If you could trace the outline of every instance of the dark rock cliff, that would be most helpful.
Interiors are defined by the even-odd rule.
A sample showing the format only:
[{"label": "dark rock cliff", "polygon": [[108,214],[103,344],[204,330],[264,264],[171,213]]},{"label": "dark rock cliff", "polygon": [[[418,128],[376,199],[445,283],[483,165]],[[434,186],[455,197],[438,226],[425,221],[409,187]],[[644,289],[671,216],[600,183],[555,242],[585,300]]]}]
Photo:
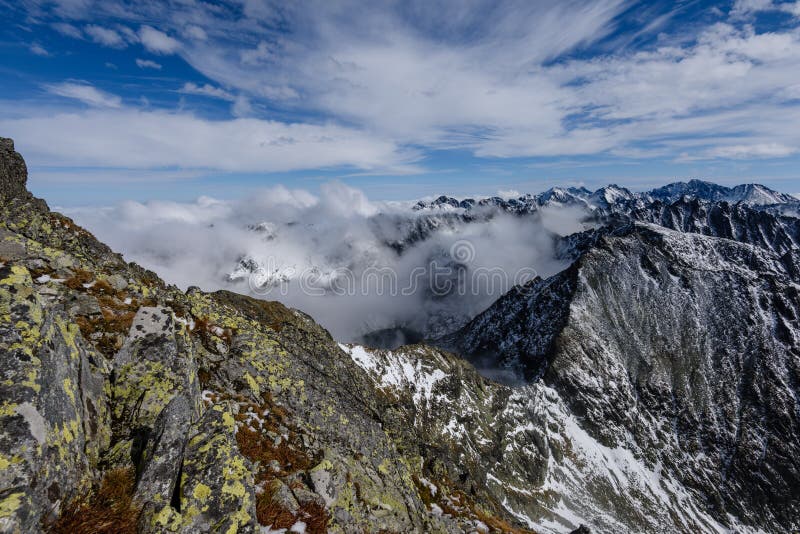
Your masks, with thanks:
[{"label": "dark rock cliff", "polygon": [[15,151],[13,140],[0,137],[0,160],[2,163],[0,166],[0,198],[8,200],[12,198],[28,196],[26,187],[27,179],[27,167],[21,155]]}]

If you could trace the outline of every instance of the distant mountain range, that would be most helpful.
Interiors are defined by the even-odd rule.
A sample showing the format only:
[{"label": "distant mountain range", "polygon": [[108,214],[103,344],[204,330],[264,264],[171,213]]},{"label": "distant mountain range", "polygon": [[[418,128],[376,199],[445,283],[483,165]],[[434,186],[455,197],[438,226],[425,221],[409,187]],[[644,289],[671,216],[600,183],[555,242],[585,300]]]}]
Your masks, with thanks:
[{"label": "distant mountain range", "polygon": [[[411,205],[411,209],[394,209],[380,212],[368,218],[366,224],[371,241],[367,246],[392,249],[400,259],[412,253],[422,254],[421,263],[444,262],[456,270],[464,267],[457,260],[443,256],[438,243],[442,236],[479,232],[500,215],[509,215],[522,218],[521,223],[533,229],[546,226],[556,259],[565,266],[581,252],[573,247],[591,237],[560,228],[548,228],[548,217],[564,208],[565,217],[582,229],[597,228],[633,220],[658,224],[671,229],[733,239],[770,247],[783,253],[800,243],[800,229],[794,216],[800,212],[800,200],[761,185],[749,184],[729,188],[708,182],[693,180],[675,183],[643,193],[636,193],[616,185],[609,185],[593,191],[583,188],[552,188],[538,194],[527,194],[514,198],[489,197],[460,199],[443,195],[433,200],[419,201]],[[326,262],[301,264],[276,261],[273,253],[275,239],[295,240],[297,233],[296,221],[289,225],[267,221],[251,223],[250,228],[264,239],[264,249],[242,252],[232,263],[227,279],[243,288],[244,283],[275,287],[295,281],[304,268],[328,276],[342,266],[358,274],[371,267],[394,267],[392,263],[373,264],[371,257],[361,258],[352,256]],[[390,348],[404,341],[437,338],[466,323],[476,311],[474,306],[485,307],[501,294],[481,295],[480,304],[468,304],[463,295],[451,294],[425,300],[422,311],[409,320],[393,324],[383,324],[363,333],[371,343]],[[356,239],[344,236],[341,247],[357,249],[364,248]],[[493,255],[488,248],[482,256]]]},{"label": "distant mountain range", "polygon": [[677,182],[642,193],[635,193],[625,188],[613,184],[591,191],[584,187],[552,188],[538,194],[526,194],[517,198],[507,199],[499,197],[489,197],[477,200],[470,198],[459,200],[455,198],[443,195],[431,201],[419,201],[414,206],[414,210],[456,209],[469,210],[495,206],[510,212],[524,213],[543,206],[578,206],[593,209],[616,210],[649,204],[654,202],[671,203],[687,197],[714,202],[741,203],[751,207],[765,209],[778,206],[783,208],[800,206],[800,200],[790,195],[778,192],[760,184],[746,184],[729,187],[695,179],[688,182]]}]

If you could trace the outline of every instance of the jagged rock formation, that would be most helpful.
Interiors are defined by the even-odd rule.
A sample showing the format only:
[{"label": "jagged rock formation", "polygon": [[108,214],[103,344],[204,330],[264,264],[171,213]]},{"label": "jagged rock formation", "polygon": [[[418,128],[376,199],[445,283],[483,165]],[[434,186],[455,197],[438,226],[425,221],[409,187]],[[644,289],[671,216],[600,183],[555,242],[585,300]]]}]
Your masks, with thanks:
[{"label": "jagged rock formation", "polygon": [[0,138],[0,160],[4,161],[0,169],[0,199],[8,200],[10,199],[29,196],[26,188],[27,178],[27,167],[21,155],[15,151],[13,140],[6,138]]},{"label": "jagged rock formation", "polygon": [[[668,476],[695,498],[696,507],[724,526],[727,516],[777,533],[797,528],[800,506],[798,487],[800,414],[797,396],[800,373],[800,295],[795,266],[769,249],[705,236],[679,233],[656,226],[637,223],[603,236],[566,271],[505,296],[459,332],[440,341],[485,364],[487,359],[555,389],[591,436],[608,448],[628,450],[659,477]],[[697,517],[694,528],[713,531],[710,519]]]},{"label": "jagged rock formation", "polygon": [[743,203],[713,202],[696,198],[683,197],[671,203],[654,202],[643,208],[632,210],[628,215],[633,219],[652,223],[683,232],[695,233],[733,240],[761,247],[781,255],[800,248],[800,219],[779,215],[755,209]]},{"label": "jagged rock formation", "polygon": [[740,204],[756,209],[772,211],[782,207],[796,209],[800,206],[800,200],[790,195],[778,192],[758,184],[744,184],[731,188],[695,179],[688,182],[677,182],[645,192],[635,193],[623,187],[613,184],[602,187],[593,192],[583,187],[553,188],[535,195],[526,194],[516,198],[505,199],[498,197],[459,200],[453,197],[441,196],[433,201],[420,201],[415,204],[413,209],[417,211],[455,213],[485,210],[487,208],[496,208],[506,212],[524,215],[531,213],[544,206],[567,206],[580,207],[605,213],[612,212],[627,212],[633,209],[640,208],[657,201],[668,205],[683,199],[696,199],[711,202],[725,202],[729,204]]},{"label": "jagged rock formation", "polygon": [[679,182],[667,185],[650,191],[647,195],[652,199],[670,203],[686,197],[695,198],[716,202],[721,200],[732,204],[741,203],[752,206],[769,206],[779,204],[797,204],[798,200],[790,195],[777,192],[758,184],[743,184],[731,188],[695,179],[688,182]]}]

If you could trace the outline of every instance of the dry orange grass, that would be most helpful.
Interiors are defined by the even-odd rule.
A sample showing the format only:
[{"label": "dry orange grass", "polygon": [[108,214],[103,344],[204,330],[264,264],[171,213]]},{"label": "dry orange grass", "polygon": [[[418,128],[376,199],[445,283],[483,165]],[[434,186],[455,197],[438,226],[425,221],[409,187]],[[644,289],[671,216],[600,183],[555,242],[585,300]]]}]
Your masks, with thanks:
[{"label": "dry orange grass", "polygon": [[325,507],[315,502],[308,502],[301,504],[299,509],[294,513],[274,501],[274,493],[265,492],[257,496],[256,510],[258,522],[263,525],[270,526],[274,529],[289,529],[296,523],[300,521],[306,524],[306,534],[323,534],[327,532],[327,527],[331,517]]},{"label": "dry orange grass", "polygon": [[44,527],[50,534],[135,534],[140,508],[133,500],[134,473],[132,469],[121,468],[109,471],[104,476],[96,493],[89,499],[77,499],[67,504],[58,519]]}]

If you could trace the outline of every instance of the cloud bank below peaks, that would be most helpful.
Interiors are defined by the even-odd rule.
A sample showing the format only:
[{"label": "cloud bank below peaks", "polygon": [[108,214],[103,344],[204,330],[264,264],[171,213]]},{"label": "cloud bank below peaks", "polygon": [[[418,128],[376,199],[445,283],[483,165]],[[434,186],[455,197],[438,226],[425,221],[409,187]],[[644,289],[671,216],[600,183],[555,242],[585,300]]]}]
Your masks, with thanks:
[{"label": "cloud bank below peaks", "polygon": [[70,215],[113,248],[183,288],[196,284],[205,290],[228,289],[270,300],[278,300],[309,313],[341,341],[354,341],[371,332],[399,327],[429,336],[440,334],[475,315],[516,284],[538,275],[547,276],[565,267],[564,261],[554,259],[553,229],[566,233],[581,228],[579,212],[557,211],[537,217],[518,218],[499,214],[469,223],[455,214],[422,214],[403,204],[372,202],[360,191],[336,182],[322,185],[320,195],[279,187],[262,191],[238,201],[221,201],[205,197],[191,203],[161,202],[127,202],[102,210],[67,210]]}]

